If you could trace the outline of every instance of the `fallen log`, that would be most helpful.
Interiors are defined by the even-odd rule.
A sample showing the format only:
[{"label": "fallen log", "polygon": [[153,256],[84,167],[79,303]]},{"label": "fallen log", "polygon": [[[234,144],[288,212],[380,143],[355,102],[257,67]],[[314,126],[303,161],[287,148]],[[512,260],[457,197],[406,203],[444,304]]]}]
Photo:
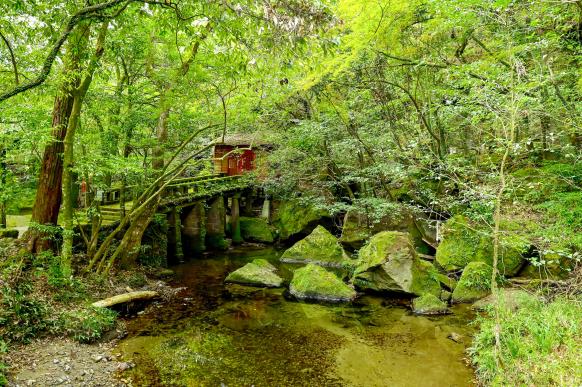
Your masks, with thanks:
[{"label": "fallen log", "polygon": [[94,307],[99,307],[104,308],[111,307],[116,305],[128,303],[138,301],[148,301],[153,299],[159,297],[158,292],[152,291],[135,291],[133,292],[125,293],[95,302],[91,305]]}]

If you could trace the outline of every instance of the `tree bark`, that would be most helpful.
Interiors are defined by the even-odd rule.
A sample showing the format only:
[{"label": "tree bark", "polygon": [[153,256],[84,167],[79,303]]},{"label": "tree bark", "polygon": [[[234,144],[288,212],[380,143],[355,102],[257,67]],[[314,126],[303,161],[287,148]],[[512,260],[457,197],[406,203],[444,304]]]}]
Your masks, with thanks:
[{"label": "tree bark", "polygon": [[74,162],[74,140],[76,131],[80,118],[82,105],[87,92],[92,81],[93,75],[98,63],[104,51],[104,43],[109,23],[105,21],[102,25],[98,35],[95,52],[87,66],[87,73],[78,87],[74,91],[73,107],[70,116],[64,141],[63,164],[62,193],[64,205],[63,213],[64,221],[63,244],[61,256],[61,269],[64,277],[68,278],[72,273],[71,265],[73,241],[73,216],[75,200],[73,192],[74,177],[72,169]]},{"label": "tree bark", "polygon": [[[2,147],[0,150],[0,186],[5,187],[6,185],[6,168],[7,168],[5,159],[6,157],[6,149]],[[7,218],[6,203],[5,199],[0,197],[0,229],[4,229],[7,228]]]},{"label": "tree bark", "polygon": [[[56,226],[62,198],[61,186],[63,162],[64,140],[69,119],[73,105],[73,97],[70,90],[78,80],[72,80],[73,84],[68,82],[63,85],[59,93],[55,98],[52,115],[52,141],[45,147],[31,220],[31,224],[47,225]],[[23,237],[27,242],[29,251],[36,254],[46,250],[55,250],[54,244],[49,238],[47,234],[30,227]],[[71,72],[76,68],[78,61],[78,56],[72,55],[72,62],[64,72]]]}]

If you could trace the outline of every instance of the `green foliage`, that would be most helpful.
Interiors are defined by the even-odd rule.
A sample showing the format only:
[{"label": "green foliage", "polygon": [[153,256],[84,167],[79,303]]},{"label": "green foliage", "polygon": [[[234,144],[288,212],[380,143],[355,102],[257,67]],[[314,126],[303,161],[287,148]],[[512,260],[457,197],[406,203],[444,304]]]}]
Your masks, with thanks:
[{"label": "green foliage", "polygon": [[18,288],[14,289],[4,286],[1,290],[2,299],[0,301],[0,332],[2,337],[10,342],[25,343],[36,337],[42,333],[53,330],[55,327],[54,322],[50,318],[50,311],[47,304],[32,297],[29,293],[31,289],[30,284],[20,284]]},{"label": "green foliage", "polygon": [[90,307],[65,313],[59,317],[59,322],[62,331],[77,341],[84,343],[90,343],[97,340],[106,332],[115,326],[117,314],[112,310],[105,308],[94,308]]},{"label": "green foliage", "polygon": [[496,322],[492,312],[477,319],[479,331],[475,337],[470,352],[473,362],[477,369],[477,374],[481,383],[494,386],[509,385],[536,385],[540,386],[561,385],[579,385],[582,380],[582,373],[579,364],[582,347],[580,340],[582,333],[582,304],[580,299],[566,299],[560,298],[547,304],[532,298],[516,312],[502,308],[500,312],[500,340],[499,365],[496,360],[495,341]]},{"label": "green foliage", "polygon": [[6,354],[8,350],[8,346],[2,338],[0,338],[0,386],[5,386],[8,384],[7,375],[6,375],[8,368],[6,364],[2,361],[2,356]]}]

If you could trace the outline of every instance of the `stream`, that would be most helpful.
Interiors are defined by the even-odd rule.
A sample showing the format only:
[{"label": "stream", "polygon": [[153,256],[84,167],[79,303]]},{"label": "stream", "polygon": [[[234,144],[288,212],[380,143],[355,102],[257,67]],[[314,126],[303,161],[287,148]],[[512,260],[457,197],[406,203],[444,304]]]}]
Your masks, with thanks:
[{"label": "stream", "polygon": [[[126,321],[128,336],[117,346],[124,359],[133,361],[137,365],[129,372],[137,386],[429,386],[466,386],[475,384],[472,369],[466,364],[465,353],[474,327],[469,324],[473,315],[466,305],[453,306],[453,315],[430,317],[413,315],[407,307],[410,300],[371,295],[360,296],[355,302],[347,304],[323,304],[298,302],[287,297],[284,289],[266,289],[223,284],[227,274],[258,257],[267,259],[278,267],[286,279],[290,278],[290,269],[277,262],[280,252],[272,248],[245,248],[216,253],[172,267],[176,274],[170,285],[186,287],[173,302],[149,306],[146,313]],[[453,332],[463,336],[457,343],[446,337]]]}]

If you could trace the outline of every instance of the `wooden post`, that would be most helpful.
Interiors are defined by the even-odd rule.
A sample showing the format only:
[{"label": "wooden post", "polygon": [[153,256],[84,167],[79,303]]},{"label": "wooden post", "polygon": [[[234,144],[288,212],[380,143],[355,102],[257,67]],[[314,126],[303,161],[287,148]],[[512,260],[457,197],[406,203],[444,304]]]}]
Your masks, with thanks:
[{"label": "wooden post", "polygon": [[233,244],[240,244],[244,241],[241,235],[240,224],[240,214],[239,201],[241,194],[237,193],[232,197],[231,214],[231,226],[232,240]]}]

